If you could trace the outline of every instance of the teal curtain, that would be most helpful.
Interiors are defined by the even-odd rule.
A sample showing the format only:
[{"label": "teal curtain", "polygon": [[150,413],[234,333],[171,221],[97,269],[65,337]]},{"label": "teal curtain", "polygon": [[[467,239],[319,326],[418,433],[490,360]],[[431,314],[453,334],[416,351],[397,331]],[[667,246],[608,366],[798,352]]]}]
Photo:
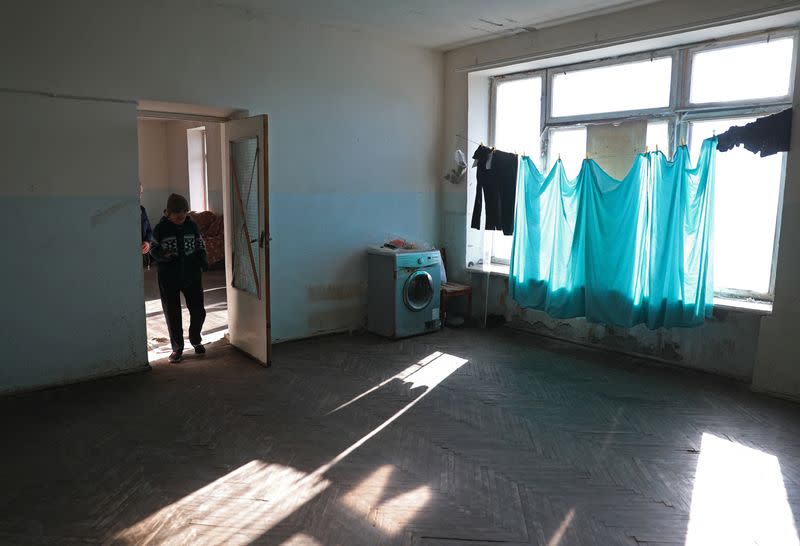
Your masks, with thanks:
[{"label": "teal curtain", "polygon": [[515,225],[509,280],[510,295],[523,307],[541,310],[556,318],[586,317],[589,321],[627,327],[643,323],[649,328],[698,326],[713,310],[712,246],[714,169],[716,138],[705,140],[696,165],[692,167],[686,146],[680,146],[671,162],[660,152],[638,155],[624,180],[613,179],[593,160],[585,160],[576,179],[568,180],[560,160],[545,177],[527,157],[520,159]]}]

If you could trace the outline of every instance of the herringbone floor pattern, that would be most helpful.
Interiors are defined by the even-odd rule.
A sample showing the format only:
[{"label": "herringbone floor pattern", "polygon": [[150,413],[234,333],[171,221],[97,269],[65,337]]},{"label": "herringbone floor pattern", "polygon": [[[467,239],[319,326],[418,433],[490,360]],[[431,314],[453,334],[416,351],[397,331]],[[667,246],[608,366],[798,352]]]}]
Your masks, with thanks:
[{"label": "herringbone floor pattern", "polygon": [[[370,336],[340,336],[275,346],[273,368],[262,369],[226,345],[213,346],[205,359],[189,359],[177,366],[157,364],[151,372],[0,400],[4,446],[0,454],[0,542],[12,544],[278,544],[463,546],[490,545],[616,545],[797,544],[796,528],[800,505],[800,407],[752,394],[740,385],[700,374],[654,367],[631,358],[595,352],[508,330],[464,329],[394,342]],[[733,498],[755,505],[743,512]],[[708,494],[726,493],[708,503]]]}]

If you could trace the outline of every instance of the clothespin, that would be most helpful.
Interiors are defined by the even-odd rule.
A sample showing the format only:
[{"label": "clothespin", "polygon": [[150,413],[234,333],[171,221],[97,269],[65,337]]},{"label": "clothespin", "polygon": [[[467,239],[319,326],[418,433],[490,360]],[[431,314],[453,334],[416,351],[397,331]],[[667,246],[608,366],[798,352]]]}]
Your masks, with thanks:
[{"label": "clothespin", "polygon": [[657,143],[655,146],[655,150],[657,154],[659,152],[659,148]]},{"label": "clothespin", "polygon": [[649,146],[646,145],[645,150],[646,155],[648,152],[649,154]]},{"label": "clothespin", "polygon": [[561,155],[559,152],[558,157],[558,161],[561,161]]},{"label": "clothespin", "polygon": [[681,144],[679,144],[683,147],[687,146],[686,145],[685,139],[683,138],[681,138]]}]

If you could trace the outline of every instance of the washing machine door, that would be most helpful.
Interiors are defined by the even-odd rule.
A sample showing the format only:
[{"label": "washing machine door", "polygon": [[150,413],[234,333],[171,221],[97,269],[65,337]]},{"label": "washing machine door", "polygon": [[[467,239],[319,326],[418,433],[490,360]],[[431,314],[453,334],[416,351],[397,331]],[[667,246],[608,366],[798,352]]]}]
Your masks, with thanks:
[{"label": "washing machine door", "polygon": [[420,311],[429,306],[434,297],[433,277],[427,271],[423,270],[416,270],[407,279],[403,289],[403,300],[408,309],[415,311]]}]

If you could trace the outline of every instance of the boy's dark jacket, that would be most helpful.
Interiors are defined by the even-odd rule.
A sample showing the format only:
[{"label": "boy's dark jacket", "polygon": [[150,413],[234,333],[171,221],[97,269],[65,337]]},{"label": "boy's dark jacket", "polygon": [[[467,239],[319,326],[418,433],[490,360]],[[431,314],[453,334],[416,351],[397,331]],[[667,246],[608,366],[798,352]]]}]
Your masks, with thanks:
[{"label": "boy's dark jacket", "polygon": [[166,217],[162,217],[154,229],[150,255],[158,262],[159,278],[168,281],[179,282],[184,285],[199,279],[202,271],[208,271],[207,255],[204,243],[196,223],[188,215],[183,225],[177,225],[169,221]]}]

